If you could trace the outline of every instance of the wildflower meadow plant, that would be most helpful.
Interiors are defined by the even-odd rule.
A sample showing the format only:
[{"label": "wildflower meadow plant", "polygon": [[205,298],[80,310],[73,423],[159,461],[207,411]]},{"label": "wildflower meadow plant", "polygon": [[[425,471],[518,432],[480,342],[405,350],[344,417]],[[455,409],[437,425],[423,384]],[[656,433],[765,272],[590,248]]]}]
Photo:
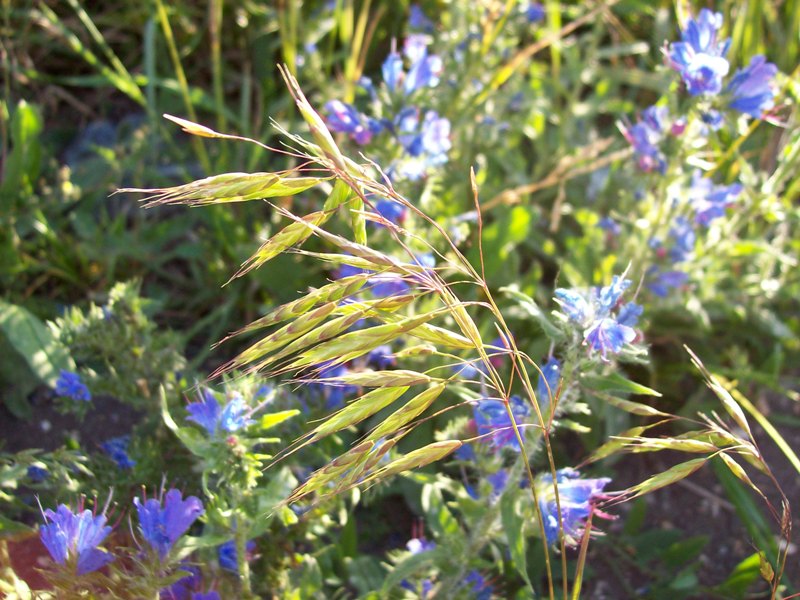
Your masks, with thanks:
[{"label": "wildflower meadow plant", "polygon": [[107,520],[104,514],[97,515],[88,509],[74,511],[62,503],[55,511],[48,509],[43,512],[45,523],[40,529],[40,538],[55,563],[70,569],[74,569],[77,575],[83,575],[100,569],[114,559],[112,554],[99,548],[113,529],[106,524]]}]

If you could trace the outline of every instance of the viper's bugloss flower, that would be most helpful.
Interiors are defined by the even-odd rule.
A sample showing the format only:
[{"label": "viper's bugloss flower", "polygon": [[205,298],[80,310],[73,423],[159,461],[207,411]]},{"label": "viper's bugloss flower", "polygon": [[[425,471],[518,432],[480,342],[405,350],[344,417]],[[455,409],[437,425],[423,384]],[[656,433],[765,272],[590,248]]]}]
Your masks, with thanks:
[{"label": "viper's bugloss flower", "polygon": [[486,479],[491,487],[490,501],[495,502],[502,494],[508,482],[508,471],[505,469],[501,469],[496,472],[487,476]]},{"label": "viper's bugloss flower", "polygon": [[156,551],[162,559],[167,555],[177,541],[204,512],[203,504],[196,496],[190,496],[183,500],[182,492],[176,489],[170,489],[163,498],[163,507],[161,501],[155,498],[147,499],[143,502],[138,498],[133,499],[138,513],[140,532],[149,545]]},{"label": "viper's bugloss flower", "polygon": [[421,7],[417,4],[412,4],[409,9],[409,13],[408,24],[411,29],[415,29],[427,32],[433,31],[434,27],[433,21],[427,17]]},{"label": "viper's bugloss flower", "polygon": [[777,68],[774,64],[767,62],[763,54],[752,57],[749,65],[743,69],[737,71],[727,87],[733,98],[729,105],[733,109],[756,118],[762,118],[763,114],[774,106],[775,91],[773,85],[773,80],[777,73]]},{"label": "viper's bugloss flower", "polygon": [[[555,298],[565,315],[571,320],[583,328],[584,343],[592,350],[600,352],[604,361],[608,352],[618,353],[626,343],[632,342],[636,337],[636,333],[631,327],[636,323],[632,318],[631,308],[619,311],[616,318],[612,313],[617,307],[624,292],[632,284],[629,280],[614,276],[611,284],[602,288],[592,288],[588,298],[575,290],[561,288],[555,289]],[[636,318],[641,314],[637,306]]]},{"label": "viper's bugloss flower", "polygon": [[422,600],[426,600],[433,589],[433,582],[429,579],[425,579],[420,582],[418,586],[405,579],[400,582],[400,587],[401,587],[414,593]]},{"label": "viper's bugloss flower", "polygon": [[327,121],[330,129],[336,132],[345,133],[349,135],[355,142],[361,145],[369,143],[376,132],[380,130],[380,124],[376,122],[372,123],[365,117],[360,114],[352,105],[336,100],[331,100],[324,105],[327,112]]},{"label": "viper's bugloss flower", "polygon": [[113,555],[98,548],[113,529],[105,524],[107,520],[104,514],[95,515],[88,509],[75,513],[66,505],[60,504],[55,512],[49,509],[44,511],[43,515],[47,523],[40,528],[40,538],[54,561],[62,566],[73,561],[78,575],[82,575],[99,569],[113,560]]},{"label": "viper's bugloss flower", "polygon": [[202,577],[200,569],[196,566],[192,565],[181,565],[178,570],[188,573],[183,577],[168,587],[160,590],[159,596],[161,600],[194,600],[196,590],[198,590],[202,584]]},{"label": "viper's bugloss flower", "polygon": [[612,318],[603,318],[596,321],[585,333],[585,340],[591,349],[600,352],[603,358],[606,358],[608,351],[615,353],[619,353],[624,345],[633,341],[636,337],[636,333],[633,328],[623,324]]},{"label": "viper's bugloss flower", "polygon": [[551,399],[555,397],[557,393],[561,375],[561,363],[554,357],[550,357],[544,365],[540,367],[541,371],[537,384],[536,393],[538,402],[543,413],[547,412],[543,409],[550,404]]},{"label": "viper's bugloss flower", "polygon": [[424,538],[411,538],[406,544],[407,550],[412,554],[418,554],[435,549],[437,544],[431,540],[428,540]]},{"label": "viper's bugloss flower", "polygon": [[619,235],[621,231],[621,227],[615,220],[607,216],[602,218],[598,222],[598,226],[603,230],[607,232],[610,236],[615,237]]},{"label": "viper's bugloss flower", "polygon": [[[490,434],[483,440],[488,440],[490,447],[496,451],[507,447],[519,452],[521,449],[504,401],[490,398],[479,400],[474,406],[474,419],[478,434],[483,435]],[[511,410],[523,441],[525,437],[526,430],[522,425],[526,423],[530,413],[530,408],[527,403],[518,396],[514,395],[509,400]]]},{"label": "viper's bugloss flower", "polygon": [[45,481],[49,476],[49,472],[45,468],[39,467],[35,465],[32,465],[27,468],[26,474],[29,479],[34,483],[39,483]]},{"label": "viper's bugloss flower", "polygon": [[58,396],[70,398],[74,400],[87,402],[91,400],[91,394],[87,386],[83,383],[79,374],[65,370],[61,370],[59,377],[56,382],[55,392]]},{"label": "viper's bugloss flower", "polygon": [[643,312],[643,307],[633,302],[628,302],[620,307],[617,316],[617,322],[622,325],[630,327],[636,326],[639,318]]},{"label": "viper's bugloss flower", "polygon": [[186,420],[195,422],[203,427],[213,437],[220,429],[230,433],[240,430],[256,422],[249,418],[253,411],[238,392],[234,392],[222,408],[213,392],[205,387],[201,391],[201,400],[187,404],[186,410],[190,413]]},{"label": "viper's bugloss flower", "polygon": [[647,286],[657,297],[667,297],[671,289],[679,287],[685,284],[688,279],[688,274],[679,270],[662,271],[656,267],[652,267],[648,272],[648,281]]},{"label": "viper's bugloss flower", "polygon": [[546,14],[545,8],[541,3],[537,2],[531,2],[524,8],[526,19],[531,23],[536,23],[541,21],[545,18]]},{"label": "viper's bugloss flower", "polygon": [[375,211],[388,221],[397,225],[401,224],[406,220],[408,209],[401,203],[386,199],[381,199],[374,202]]},{"label": "viper's bugloss flower", "polygon": [[431,169],[444,164],[449,160],[447,154],[451,148],[450,136],[450,123],[448,119],[441,117],[434,111],[427,111],[420,123],[420,111],[414,107],[407,107],[399,112],[395,120],[395,126],[398,133],[398,139],[408,156],[402,159],[397,166],[397,174],[413,181],[422,177]]},{"label": "viper's bugloss flower", "polygon": [[191,599],[192,600],[221,600],[218,592],[214,591],[199,593],[193,593]]},{"label": "viper's bugloss flower", "polygon": [[722,27],[723,17],[721,13],[716,13],[703,8],[696,19],[689,19],[681,35],[682,41],[670,44],[669,57],[672,67],[679,72],[690,95],[717,95],[722,89],[722,78],[729,72],[729,63],[725,57],[730,45],[730,39],[718,41],[718,30]]},{"label": "viper's bugloss flower", "polygon": [[702,176],[698,170],[693,173],[691,186],[688,193],[689,201],[695,212],[695,222],[704,226],[708,226],[710,222],[725,215],[726,209],[734,205],[743,188],[742,184],[722,185],[715,185],[711,179]]},{"label": "viper's bugloss flower", "polygon": [[[231,540],[219,546],[217,554],[220,567],[227,571],[234,573],[239,573],[238,562],[238,555],[235,541]],[[252,554],[256,547],[255,541],[249,540],[246,543],[246,555],[245,557],[248,561],[252,559]]]},{"label": "viper's bugloss flower", "polygon": [[469,597],[475,600],[491,600],[493,592],[493,587],[477,570],[473,569],[467,573],[464,582],[468,585],[468,589],[471,595]]},{"label": "viper's bugloss flower", "polygon": [[100,446],[117,465],[120,469],[125,470],[133,468],[136,464],[136,461],[132,460],[128,454],[128,449],[131,439],[130,435],[125,435],[112,438],[100,444]]},{"label": "viper's bugloss flower", "polygon": [[[610,478],[581,479],[578,471],[570,468],[557,470],[556,477],[565,543],[570,546],[576,545],[582,534],[584,521],[593,509],[593,502],[604,497],[603,491],[606,485],[610,482]],[[544,534],[549,544],[558,543],[560,529],[556,497],[551,474],[545,473],[536,478],[535,484],[545,529]],[[604,512],[594,511],[599,516],[610,518]]]},{"label": "viper's bugloss flower", "polygon": [[718,110],[710,109],[700,114],[702,122],[710,127],[714,131],[719,130],[722,126],[724,122],[724,118],[722,114]]},{"label": "viper's bugloss flower", "polygon": [[652,106],[643,111],[639,120],[633,127],[621,126],[621,131],[633,148],[639,168],[646,172],[657,171],[663,174],[666,170],[666,159],[659,145],[663,138],[667,127],[666,122],[668,112],[666,107]]},{"label": "viper's bugloss flower", "polygon": [[429,55],[427,51],[427,44],[424,36],[417,34],[407,36],[404,46],[404,53],[411,63],[404,81],[404,92],[407,96],[417,90],[427,87],[434,87],[438,85],[443,67],[443,60],[438,55]]},{"label": "viper's bugloss flower", "polygon": [[367,357],[367,364],[373,368],[379,370],[384,370],[398,366],[397,365],[397,360],[390,345],[381,345],[370,351]]},{"label": "viper's bugloss flower", "polygon": [[673,240],[674,244],[669,254],[672,261],[676,263],[685,261],[693,255],[696,239],[696,235],[693,227],[690,221],[682,216],[680,216],[675,219],[674,223],[670,229],[670,236]]},{"label": "viper's bugloss flower", "polygon": [[[344,403],[346,398],[357,393],[359,389],[357,386],[342,384],[335,382],[321,382],[309,384],[309,388],[320,395],[325,399],[326,407],[330,410],[339,409]],[[350,371],[345,365],[337,364],[328,361],[317,366],[318,377],[324,379],[335,379],[346,374]]]}]

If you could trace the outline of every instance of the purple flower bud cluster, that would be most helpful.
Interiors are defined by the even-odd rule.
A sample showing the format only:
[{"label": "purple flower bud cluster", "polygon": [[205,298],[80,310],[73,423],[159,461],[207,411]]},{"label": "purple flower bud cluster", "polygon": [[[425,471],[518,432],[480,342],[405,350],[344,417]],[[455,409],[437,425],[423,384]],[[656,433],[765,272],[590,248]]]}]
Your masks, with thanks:
[{"label": "purple flower bud cluster", "polygon": [[61,370],[59,377],[56,382],[55,392],[58,396],[70,398],[74,400],[87,402],[91,401],[91,394],[88,388],[83,382],[79,374],[65,370]]},{"label": "purple flower bud cluster", "polygon": [[639,168],[646,172],[656,171],[662,174],[666,172],[667,165],[665,156],[660,146],[661,142],[665,139],[668,133],[672,135],[674,127],[666,125],[669,117],[667,108],[662,106],[651,106],[643,111],[640,120],[631,127],[622,127],[623,134],[631,145],[634,151]]},{"label": "purple flower bud cluster", "polygon": [[101,449],[116,463],[119,469],[124,470],[132,469],[136,465],[136,461],[130,458],[128,454],[128,447],[131,439],[130,435],[125,435],[112,438],[104,442],[100,445]]},{"label": "purple flower bud cluster", "polygon": [[593,288],[587,297],[581,293],[571,289],[558,288],[555,292],[555,299],[568,319],[583,329],[584,343],[588,345],[590,350],[600,352],[604,361],[608,352],[619,353],[625,344],[631,343],[636,337],[635,327],[642,312],[642,307],[632,302],[620,305],[615,316],[612,312],[616,310],[623,292],[631,285],[629,280],[614,276],[611,285],[601,288]]}]

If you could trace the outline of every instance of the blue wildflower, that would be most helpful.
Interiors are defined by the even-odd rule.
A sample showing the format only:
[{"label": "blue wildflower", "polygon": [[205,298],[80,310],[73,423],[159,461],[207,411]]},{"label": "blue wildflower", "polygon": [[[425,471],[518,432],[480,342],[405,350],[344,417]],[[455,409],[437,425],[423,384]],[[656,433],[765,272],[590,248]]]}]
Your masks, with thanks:
[{"label": "blue wildflower", "polygon": [[163,498],[163,508],[161,501],[153,498],[146,500],[142,503],[138,497],[133,500],[137,510],[141,534],[162,559],[166,556],[175,543],[204,512],[203,504],[196,496],[190,496],[183,500],[181,491],[174,489],[170,489]]},{"label": "blue wildflower", "polygon": [[333,131],[342,133],[346,133],[357,143],[361,145],[369,143],[374,135],[377,122],[373,123],[365,123],[365,119],[353,106],[338,100],[331,100],[325,104],[328,124]]},{"label": "blue wildflower", "polygon": [[729,72],[729,63],[725,57],[730,44],[730,38],[720,42],[716,39],[723,22],[722,14],[702,8],[696,20],[690,19],[682,33],[682,41],[671,44],[669,54],[671,66],[680,73],[690,95],[716,95],[722,90],[722,78]]},{"label": "blue wildflower", "polygon": [[703,123],[709,126],[711,130],[715,131],[719,130],[722,126],[724,122],[724,118],[722,114],[718,111],[713,109],[709,109],[708,111],[702,112],[700,116]]},{"label": "blue wildflower", "polygon": [[723,185],[715,186],[712,180],[701,176],[699,171],[694,171],[692,181],[688,196],[691,204],[695,211],[695,222],[701,225],[708,226],[710,222],[725,215],[726,209],[733,205],[743,189],[742,184]]},{"label": "blue wildflower", "polygon": [[186,409],[190,413],[186,420],[192,421],[202,426],[213,437],[219,429],[229,432],[237,431],[255,423],[250,417],[252,411],[243,398],[238,392],[232,394],[225,406],[221,407],[214,393],[209,388],[204,388],[201,392],[201,400],[187,405]]},{"label": "blue wildflower", "polygon": [[410,539],[406,544],[407,550],[412,554],[421,554],[419,553],[430,551],[436,548],[436,543],[432,541],[427,540],[423,537],[417,538],[416,537]]},{"label": "blue wildflower", "polygon": [[469,590],[472,594],[471,598],[478,600],[491,600],[493,592],[493,588],[477,570],[473,569],[466,576],[464,582],[469,585]]},{"label": "blue wildflower", "polygon": [[[218,560],[220,567],[227,571],[234,573],[239,573],[238,562],[238,555],[234,539],[224,543],[218,547]],[[251,554],[255,549],[256,545],[254,541],[250,540],[246,542],[246,560],[250,560]]]},{"label": "blue wildflower", "polygon": [[194,600],[194,593],[202,585],[202,577],[200,569],[193,565],[181,565],[178,570],[188,573],[183,577],[168,587],[161,590],[159,596],[161,600]]},{"label": "blue wildflower", "polygon": [[488,475],[486,478],[491,487],[490,501],[496,501],[501,496],[508,482],[508,471],[504,469],[500,469],[495,473]]},{"label": "blue wildflower", "polygon": [[537,2],[530,2],[525,9],[525,15],[529,23],[536,23],[541,21],[545,18],[546,14],[545,8],[541,3]]},{"label": "blue wildflower", "polygon": [[192,594],[191,600],[221,600],[218,592],[214,591],[209,592],[201,593],[200,592]]},{"label": "blue wildflower", "polygon": [[375,211],[384,218],[392,223],[399,225],[406,220],[408,209],[401,203],[386,199],[380,199],[374,203]]},{"label": "blue wildflower", "polygon": [[696,234],[689,220],[684,217],[680,216],[675,219],[673,226],[670,229],[670,235],[674,241],[674,245],[670,252],[671,259],[676,263],[687,260],[693,254],[696,238]]},{"label": "blue wildflower", "polygon": [[26,473],[27,477],[34,483],[40,483],[46,480],[49,476],[49,472],[45,468],[39,467],[35,465],[28,466]]},{"label": "blue wildflower", "polygon": [[411,63],[404,81],[404,93],[407,95],[419,89],[426,87],[434,87],[438,85],[443,67],[443,63],[440,57],[436,55],[428,55],[427,50],[427,44],[423,35],[412,34],[405,40],[404,53]]},{"label": "blue wildflower", "polygon": [[384,370],[398,366],[397,365],[397,360],[392,351],[391,345],[381,345],[369,352],[367,359],[367,364],[378,370]]},{"label": "blue wildflower", "polygon": [[610,236],[615,237],[619,235],[621,231],[620,225],[616,221],[610,217],[607,216],[600,219],[598,223],[598,226],[609,234]]},{"label": "blue wildflower", "polygon": [[727,87],[733,98],[729,106],[738,111],[749,115],[755,118],[762,118],[764,112],[770,109],[774,106],[775,91],[772,85],[772,81],[777,73],[777,68],[774,64],[767,62],[763,55],[755,55],[751,60],[750,64],[746,67],[737,71]]},{"label": "blue wildflower", "polygon": [[248,417],[253,413],[239,392],[234,392],[220,414],[219,424],[222,429],[228,432],[234,432],[244,428],[256,422]]},{"label": "blue wildflower", "polygon": [[586,300],[582,295],[575,291],[570,289],[559,288],[555,290],[555,299],[567,316],[573,321],[582,324],[590,317],[590,307]]},{"label": "blue wildflower", "polygon": [[604,318],[597,321],[589,328],[585,334],[585,340],[591,349],[600,352],[603,358],[605,359],[609,350],[614,353],[619,353],[625,343],[630,343],[635,339],[636,333],[631,327],[621,324],[617,320],[610,318]]},{"label": "blue wildflower", "polygon": [[[582,524],[592,510],[592,502],[603,497],[602,491],[611,480],[607,478],[580,479],[578,471],[566,468],[556,471],[556,477],[564,536],[566,545],[575,545],[582,534]],[[544,474],[538,477],[535,483],[539,500],[539,508],[542,514],[545,529],[544,534],[549,544],[555,544],[559,538],[559,520],[552,475]],[[594,511],[600,516],[608,518],[604,513]]]},{"label": "blue wildflower", "polygon": [[[504,401],[497,399],[481,399],[474,405],[474,418],[478,434],[487,436],[491,448],[496,451],[506,446],[518,452],[522,450],[521,449]],[[519,396],[513,395],[509,401],[514,420],[520,430],[520,434],[524,441],[526,430],[522,426],[530,416],[530,407]]]},{"label": "blue wildflower", "polygon": [[621,128],[624,135],[633,148],[639,168],[646,172],[657,171],[663,174],[666,170],[666,159],[659,146],[666,130],[666,120],[669,114],[666,107],[651,106],[643,111],[640,120],[634,126]]},{"label": "blue wildflower", "polygon": [[73,560],[79,576],[99,569],[114,559],[110,553],[97,548],[105,539],[111,531],[111,527],[106,525],[106,515],[94,515],[87,509],[75,515],[66,505],[60,504],[55,512],[48,509],[42,513],[46,521],[51,521],[40,528],[40,538],[53,559],[57,564],[64,565]]},{"label": "blue wildflower", "polygon": [[611,284],[600,289],[597,300],[598,300],[600,314],[606,314],[616,306],[621,296],[624,292],[631,284],[630,280],[624,279],[614,275]]},{"label": "blue wildflower", "polygon": [[70,398],[74,400],[87,402],[91,400],[91,394],[87,386],[83,383],[79,374],[65,370],[61,370],[59,377],[56,382],[55,392],[58,396]]},{"label": "blue wildflower", "polygon": [[543,413],[547,412],[543,409],[550,404],[551,400],[557,393],[560,382],[561,372],[561,363],[554,357],[550,357],[542,367],[537,384],[536,393],[538,402]]},{"label": "blue wildflower", "polygon": [[421,7],[417,4],[411,4],[409,11],[409,15],[408,24],[411,29],[415,29],[427,32],[433,31],[434,27],[433,21],[427,17]]},{"label": "blue wildflower", "polygon": [[433,583],[428,579],[422,580],[418,586],[405,579],[400,582],[401,587],[414,593],[422,600],[426,600],[433,589]]},{"label": "blue wildflower", "polygon": [[101,444],[101,447],[117,465],[120,469],[125,470],[133,468],[137,463],[128,456],[128,447],[130,443],[130,434],[109,439]]},{"label": "blue wildflower", "polygon": [[643,312],[643,307],[633,302],[628,302],[622,306],[618,312],[617,318],[617,322],[621,325],[632,327],[636,326],[639,318]]},{"label": "blue wildflower", "polygon": [[382,64],[382,74],[384,82],[390,90],[395,90],[398,86],[404,75],[403,66],[403,60],[399,53],[391,51]]},{"label": "blue wildflower", "polygon": [[670,289],[679,287],[686,283],[688,279],[688,274],[680,270],[662,271],[655,266],[648,271],[648,275],[651,280],[646,286],[657,296],[664,297],[669,295]]}]

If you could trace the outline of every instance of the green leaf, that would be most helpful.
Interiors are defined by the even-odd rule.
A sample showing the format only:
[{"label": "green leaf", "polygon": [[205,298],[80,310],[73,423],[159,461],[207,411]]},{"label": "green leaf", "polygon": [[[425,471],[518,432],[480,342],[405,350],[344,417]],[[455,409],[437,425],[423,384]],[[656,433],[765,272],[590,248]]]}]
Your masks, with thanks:
[{"label": "green leaf", "polygon": [[516,284],[500,288],[500,291],[508,295],[518,301],[521,307],[533,318],[537,321],[545,334],[551,341],[558,341],[564,337],[563,332],[551,322],[547,315],[540,308],[533,298],[522,292],[518,288]]},{"label": "green leaf", "polygon": [[591,391],[607,392],[611,391],[624,392],[628,393],[661,397],[662,394],[646,386],[630,381],[622,375],[618,373],[614,373],[606,376],[586,376],[581,379],[582,385]]},{"label": "green leaf", "polygon": [[300,413],[300,410],[295,409],[263,415],[260,420],[259,425],[262,430],[267,430],[293,417]]},{"label": "green leaf", "polygon": [[39,319],[23,307],[11,304],[0,300],[0,329],[13,347],[25,360],[34,374],[42,381],[51,387],[55,387],[61,369],[75,372],[76,366],[66,347],[61,344],[50,329]]},{"label": "green leaf", "polygon": [[500,503],[502,524],[507,538],[512,561],[515,567],[526,583],[531,592],[533,591],[531,582],[526,567],[526,540],[524,532],[524,522],[522,517],[516,509],[516,494],[504,493],[501,498]]}]

